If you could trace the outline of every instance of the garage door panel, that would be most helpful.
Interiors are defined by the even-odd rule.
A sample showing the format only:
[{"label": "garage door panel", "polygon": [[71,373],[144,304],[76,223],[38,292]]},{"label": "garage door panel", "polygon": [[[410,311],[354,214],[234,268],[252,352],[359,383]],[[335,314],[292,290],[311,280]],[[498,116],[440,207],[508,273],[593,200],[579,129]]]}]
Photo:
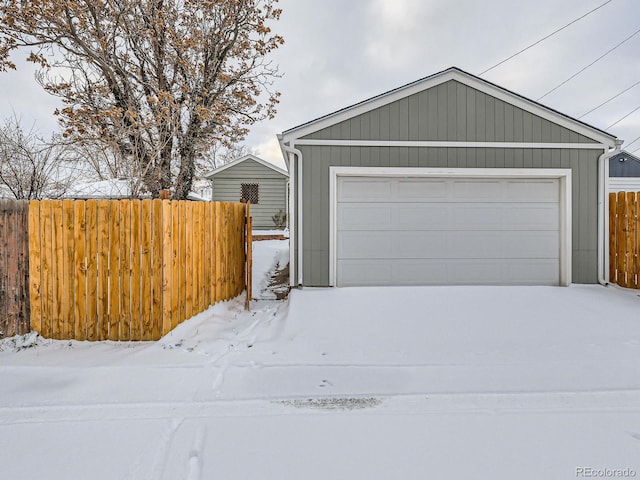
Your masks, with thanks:
[{"label": "garage door panel", "polygon": [[559,226],[559,214],[557,206],[553,204],[528,204],[524,205],[514,204],[476,204],[452,205],[445,206],[448,216],[451,220],[449,228],[456,230],[557,230]]},{"label": "garage door panel", "polygon": [[394,201],[401,202],[409,201],[428,202],[443,200],[448,197],[448,183],[443,179],[400,179],[396,180],[389,180],[396,187],[391,189],[394,192],[393,197]]},{"label": "garage door panel", "polygon": [[451,200],[456,202],[481,201],[504,201],[505,197],[504,188],[504,182],[499,180],[493,180],[484,179],[480,180],[453,180],[451,183]]},{"label": "garage door panel", "polygon": [[444,261],[435,259],[409,260],[392,260],[380,259],[373,262],[358,260],[340,260],[338,268],[346,273],[341,280],[341,286],[355,286],[368,285],[372,286],[393,285],[500,285],[508,284],[519,285],[557,285],[558,263],[554,260],[532,262],[528,260],[505,260],[489,261],[481,259],[471,260],[454,260]]},{"label": "garage door panel", "polygon": [[558,284],[560,277],[560,188],[558,179],[460,178],[379,178],[339,177],[335,246],[337,285],[492,284]]},{"label": "garage door panel", "polygon": [[374,231],[346,231],[338,233],[338,259],[364,259],[368,258],[407,259],[434,258],[453,259],[457,258],[466,259],[481,258],[496,259],[521,258],[525,250],[527,258],[558,258],[558,232],[537,232],[515,231],[501,232],[481,231],[462,232],[446,231],[388,231],[384,232]]},{"label": "garage door panel", "polygon": [[338,229],[343,230],[419,230],[428,229],[434,225],[441,225],[447,222],[449,214],[447,207],[440,204],[397,204],[375,203],[348,203],[341,207],[337,216]]},{"label": "garage door panel", "polygon": [[395,205],[390,205],[386,203],[345,203],[339,210],[337,216],[337,226],[339,230],[369,230],[390,229],[394,228],[393,216],[397,215]]},{"label": "garage door panel", "polygon": [[515,179],[506,181],[507,189],[507,200],[513,202],[535,202],[558,203],[560,199],[560,191],[557,180],[551,179],[544,180],[540,179],[533,180]]},{"label": "garage door panel", "polygon": [[339,231],[366,230],[500,230],[557,230],[559,225],[559,213],[556,205],[545,203],[525,204],[493,204],[471,203],[454,205],[445,203],[421,204],[357,203],[348,203],[341,206],[337,215],[337,226]]},{"label": "garage door panel", "polygon": [[338,202],[344,202],[355,201],[359,202],[376,201],[389,201],[392,197],[393,182],[383,179],[373,179],[369,180],[355,179],[342,179],[338,186]]}]

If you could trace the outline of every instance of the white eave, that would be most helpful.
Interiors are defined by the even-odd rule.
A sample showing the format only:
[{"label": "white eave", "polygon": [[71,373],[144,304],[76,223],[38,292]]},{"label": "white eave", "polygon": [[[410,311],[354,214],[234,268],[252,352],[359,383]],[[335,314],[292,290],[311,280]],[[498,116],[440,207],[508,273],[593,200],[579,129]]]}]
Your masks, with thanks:
[{"label": "white eave", "polygon": [[604,131],[561,113],[543,105],[457,68],[453,67],[348,107],[285,131],[281,136],[281,141],[290,145],[299,139],[315,132],[381,107],[396,101],[453,80],[529,112],[556,124],[560,125],[580,134],[593,139],[597,142],[609,148],[614,148],[616,137]]},{"label": "white eave", "polygon": [[204,175],[205,178],[211,178],[216,175],[245,161],[250,160],[254,161],[283,175],[284,176],[289,177],[289,173],[271,163],[251,154],[248,154],[218,168],[209,173]]}]

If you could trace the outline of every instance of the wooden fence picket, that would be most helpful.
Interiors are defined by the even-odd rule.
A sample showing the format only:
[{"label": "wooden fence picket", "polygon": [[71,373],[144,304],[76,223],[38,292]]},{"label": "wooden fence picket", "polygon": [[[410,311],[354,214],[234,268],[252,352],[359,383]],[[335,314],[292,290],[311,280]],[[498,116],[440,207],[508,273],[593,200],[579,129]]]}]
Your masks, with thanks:
[{"label": "wooden fence picket", "polygon": [[611,282],[627,288],[640,288],[640,192],[611,192],[609,196],[609,229],[610,233],[609,246],[609,276]]},{"label": "wooden fence picket", "polygon": [[[13,316],[24,310],[33,329],[50,338],[86,340],[156,340],[185,320],[218,302],[238,295],[246,287],[244,268],[246,256],[245,235],[246,210],[244,205],[224,203],[201,203],[165,200],[98,200],[78,201],[43,200],[30,202],[22,220],[17,216],[0,217],[0,246],[11,243],[15,231],[24,231],[24,248],[12,247],[11,254],[0,248],[0,267],[10,264],[13,272],[24,263],[26,285],[7,301],[7,310]],[[29,301],[19,301],[20,291]]]}]

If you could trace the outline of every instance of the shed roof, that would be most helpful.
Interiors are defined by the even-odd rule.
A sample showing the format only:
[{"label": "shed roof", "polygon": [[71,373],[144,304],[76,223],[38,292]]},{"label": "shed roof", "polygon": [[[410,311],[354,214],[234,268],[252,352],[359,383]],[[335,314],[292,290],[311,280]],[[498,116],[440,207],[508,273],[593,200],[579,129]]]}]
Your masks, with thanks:
[{"label": "shed roof", "polygon": [[519,107],[536,115],[580,133],[608,146],[613,147],[617,137],[603,130],[576,119],[528,98],[464,71],[456,67],[451,67],[447,69],[360,102],[294,127],[283,132],[279,137],[283,142],[293,140],[354,117],[448,81],[454,80]]},{"label": "shed roof", "polygon": [[239,164],[248,160],[252,160],[283,175],[284,176],[289,177],[289,173],[285,170],[278,167],[271,163],[251,154],[248,154],[220,167],[203,176],[206,178],[211,178],[217,174],[234,167]]}]

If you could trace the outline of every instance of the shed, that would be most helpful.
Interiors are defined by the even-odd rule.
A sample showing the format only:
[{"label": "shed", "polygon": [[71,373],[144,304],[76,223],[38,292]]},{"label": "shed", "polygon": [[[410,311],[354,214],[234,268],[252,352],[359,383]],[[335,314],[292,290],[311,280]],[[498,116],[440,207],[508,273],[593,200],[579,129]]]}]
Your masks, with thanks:
[{"label": "shed", "polygon": [[611,191],[629,191],[640,192],[640,159],[628,152],[622,151],[612,156],[609,160],[609,187]]},{"label": "shed", "polygon": [[241,199],[250,200],[254,229],[258,230],[271,229],[283,229],[287,226],[288,214],[288,190],[289,176],[288,172],[256,156],[250,154],[239,158],[215,170],[206,176],[212,183],[212,201],[237,201]]},{"label": "shed", "polygon": [[291,285],[313,286],[406,285],[563,285],[604,281],[607,274],[607,199],[606,162],[621,142],[613,135],[454,67],[284,131],[278,138],[291,175]]}]

